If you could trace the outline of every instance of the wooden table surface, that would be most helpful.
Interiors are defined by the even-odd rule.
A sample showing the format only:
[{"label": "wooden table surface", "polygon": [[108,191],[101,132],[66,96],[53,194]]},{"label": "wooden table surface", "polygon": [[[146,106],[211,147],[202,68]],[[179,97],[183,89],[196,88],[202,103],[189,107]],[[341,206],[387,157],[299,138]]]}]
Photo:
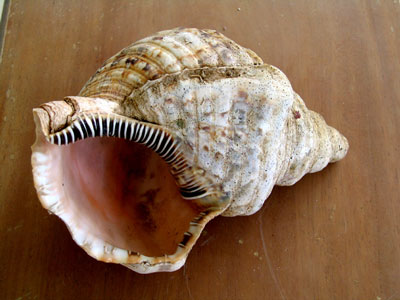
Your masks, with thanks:
[{"label": "wooden table surface", "polygon": [[[22,1],[11,1],[6,30],[0,73],[0,299],[372,299],[400,299],[400,198],[399,194],[400,108],[400,0],[349,1],[305,1],[171,1]],[[253,49],[267,62],[282,69],[310,108],[322,114],[329,124],[340,130],[349,139],[350,149],[346,158],[318,173],[306,176],[293,187],[276,187],[261,211],[249,217],[217,218],[208,224],[205,232],[190,254],[185,267],[176,272],[140,275],[121,266],[98,262],[90,257],[73,242],[64,224],[41,207],[34,190],[30,162],[30,147],[35,138],[31,109],[44,102],[76,94],[103,61],[132,42],[157,31],[178,26],[217,29],[243,46]]]}]

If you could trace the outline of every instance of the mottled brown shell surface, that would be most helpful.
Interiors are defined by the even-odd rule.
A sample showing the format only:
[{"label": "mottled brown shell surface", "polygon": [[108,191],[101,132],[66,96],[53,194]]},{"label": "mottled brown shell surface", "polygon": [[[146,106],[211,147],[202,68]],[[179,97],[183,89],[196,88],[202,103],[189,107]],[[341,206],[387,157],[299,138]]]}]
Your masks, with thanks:
[{"label": "mottled brown shell surface", "polygon": [[177,28],[172,30],[161,31],[152,36],[140,40],[125,48],[107,60],[104,64],[86,84],[80,92],[80,96],[91,97],[96,97],[119,101],[123,100],[127,96],[135,89],[140,87],[150,80],[158,79],[164,75],[180,72],[185,69],[192,69],[208,67],[236,66],[257,65],[264,63],[253,51],[240,46],[230,39],[214,30],[201,30],[193,28]]},{"label": "mottled brown shell surface", "polygon": [[319,171],[329,163],[342,158],[346,153],[348,146],[346,139],[335,129],[327,125],[320,115],[307,109],[301,99],[293,90],[286,76],[278,69],[269,65],[256,66],[205,68],[192,70],[188,69],[178,74],[167,75],[158,80],[150,82],[133,92],[122,104],[123,114],[135,118],[162,125],[181,136],[188,146],[185,155],[190,162],[213,176],[231,198],[231,203],[223,215],[230,216],[252,214],[259,210],[271,192],[275,184],[292,185],[307,173]]}]

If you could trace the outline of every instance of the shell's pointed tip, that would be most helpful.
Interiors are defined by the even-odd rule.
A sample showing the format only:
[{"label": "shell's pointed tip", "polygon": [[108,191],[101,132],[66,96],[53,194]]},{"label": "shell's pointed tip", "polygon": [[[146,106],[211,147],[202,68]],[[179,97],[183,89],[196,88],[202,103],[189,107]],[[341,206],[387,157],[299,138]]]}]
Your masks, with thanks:
[{"label": "shell's pointed tip", "polygon": [[336,143],[333,143],[334,151],[330,161],[331,163],[336,162],[344,158],[346,155],[348,151],[349,147],[349,143],[346,137],[340,133],[336,130],[335,131],[336,139]]}]

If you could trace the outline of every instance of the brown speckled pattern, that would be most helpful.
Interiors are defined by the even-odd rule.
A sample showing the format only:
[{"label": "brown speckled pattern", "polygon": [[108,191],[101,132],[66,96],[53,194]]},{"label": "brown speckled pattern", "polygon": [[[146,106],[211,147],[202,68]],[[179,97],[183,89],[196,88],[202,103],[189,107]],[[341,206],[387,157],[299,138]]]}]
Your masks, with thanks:
[{"label": "brown speckled pattern", "polygon": [[[278,69],[269,65],[259,66],[205,68],[193,70],[185,70],[178,74],[167,75],[159,80],[153,81],[134,91],[122,104],[123,115],[159,124],[182,136],[189,149],[185,154],[190,161],[212,175],[223,187],[225,192],[231,196],[230,207],[223,213],[227,216],[248,215],[257,212],[271,192],[275,184],[292,185],[303,177],[306,173],[319,171],[330,162],[336,161],[344,156],[348,148],[347,140],[335,129],[328,126],[320,115],[307,109],[300,97],[294,92],[286,76]],[[177,125],[179,119],[185,120],[185,127]]]},{"label": "brown speckled pattern", "polygon": [[122,100],[131,93],[133,89],[140,87],[149,80],[153,80],[159,78],[165,74],[169,74],[179,72],[185,69],[190,69],[207,67],[236,66],[260,64],[264,62],[252,51],[242,47],[220,33],[213,30],[202,30],[191,28],[178,28],[171,30],[163,31],[138,41],[125,48],[109,59],[104,64],[86,84],[80,92],[80,96],[105,98],[112,100]]}]

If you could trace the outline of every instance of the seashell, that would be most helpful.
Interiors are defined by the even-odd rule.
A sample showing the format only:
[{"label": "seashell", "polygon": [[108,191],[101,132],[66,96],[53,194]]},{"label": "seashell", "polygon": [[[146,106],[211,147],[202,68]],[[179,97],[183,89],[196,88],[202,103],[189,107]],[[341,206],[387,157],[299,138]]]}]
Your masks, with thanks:
[{"label": "seashell", "polygon": [[85,85],[78,96],[67,97],[63,100],[49,102],[33,110],[37,137],[32,149],[32,162],[35,187],[42,205],[65,222],[75,242],[94,258],[106,262],[120,263],[140,273],[178,270],[184,263],[186,258],[208,221],[219,215],[227,216],[250,215],[259,210],[275,185],[292,185],[307,173],[319,171],[329,163],[343,159],[348,149],[348,141],[335,129],[328,126],[320,115],[307,109],[302,99],[293,90],[286,76],[277,68],[266,64],[253,52],[240,46],[217,31],[179,28],[161,32],[132,44],[109,59],[105,63]]}]

